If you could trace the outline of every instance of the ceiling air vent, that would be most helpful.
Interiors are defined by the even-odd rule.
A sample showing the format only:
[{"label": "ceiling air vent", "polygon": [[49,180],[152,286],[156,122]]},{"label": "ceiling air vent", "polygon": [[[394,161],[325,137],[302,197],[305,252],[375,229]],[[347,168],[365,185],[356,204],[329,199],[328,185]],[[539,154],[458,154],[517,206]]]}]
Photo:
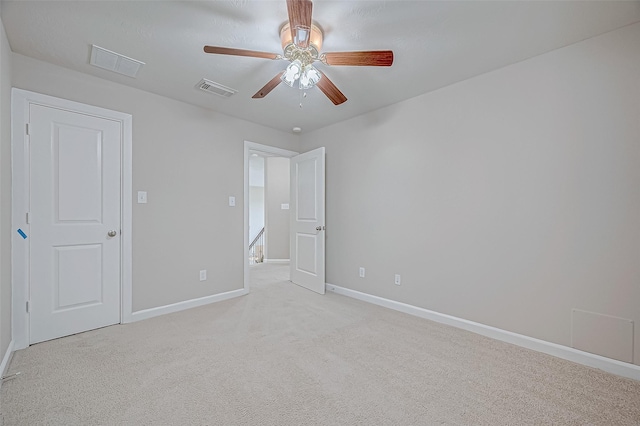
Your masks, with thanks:
[{"label": "ceiling air vent", "polygon": [[92,45],[90,64],[98,67],[134,78],[136,78],[138,72],[145,63],[125,56],[103,48],[96,45]]},{"label": "ceiling air vent", "polygon": [[212,81],[203,78],[196,86],[198,89],[224,97],[228,98],[237,93],[237,90],[233,89]]}]

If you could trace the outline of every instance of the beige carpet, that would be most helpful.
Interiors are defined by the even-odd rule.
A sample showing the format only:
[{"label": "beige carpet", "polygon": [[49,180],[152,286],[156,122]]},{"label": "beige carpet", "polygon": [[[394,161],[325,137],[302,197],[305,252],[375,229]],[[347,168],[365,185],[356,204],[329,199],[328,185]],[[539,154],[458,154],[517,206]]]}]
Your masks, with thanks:
[{"label": "beige carpet", "polygon": [[35,345],[16,353],[9,370],[23,374],[1,386],[1,410],[5,425],[435,425],[443,424],[486,425],[553,424],[640,425],[640,382],[629,380],[467,332],[333,294],[319,296],[286,281],[286,266],[260,265],[252,269],[254,285],[251,294],[244,297],[123,326],[110,327]]}]

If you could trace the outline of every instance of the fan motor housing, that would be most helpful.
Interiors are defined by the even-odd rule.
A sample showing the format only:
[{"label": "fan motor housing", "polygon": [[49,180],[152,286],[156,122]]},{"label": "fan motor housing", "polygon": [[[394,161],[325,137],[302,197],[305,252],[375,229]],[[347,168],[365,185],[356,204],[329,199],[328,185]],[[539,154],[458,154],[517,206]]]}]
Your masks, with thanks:
[{"label": "fan motor housing", "polygon": [[309,46],[307,49],[303,49],[296,46],[293,41],[290,24],[288,21],[283,23],[280,29],[280,35],[282,48],[286,58],[287,56],[287,51],[292,51],[291,46],[298,50],[306,51],[305,50],[311,51],[313,56],[317,58],[322,47],[323,39],[323,31],[318,25],[312,24],[310,29]]}]

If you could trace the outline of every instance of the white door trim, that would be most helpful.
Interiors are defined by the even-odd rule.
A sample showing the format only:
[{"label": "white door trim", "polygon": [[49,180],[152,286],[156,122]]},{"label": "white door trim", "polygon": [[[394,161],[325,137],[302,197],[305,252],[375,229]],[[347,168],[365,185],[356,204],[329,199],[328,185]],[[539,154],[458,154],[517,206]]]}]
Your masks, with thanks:
[{"label": "white door trim", "polygon": [[245,141],[244,144],[244,226],[243,250],[244,256],[244,287],[245,291],[249,292],[249,234],[248,230],[249,226],[249,161],[250,151],[257,151],[269,155],[290,158],[300,153],[297,152],[247,141]]},{"label": "white door trim", "polygon": [[29,246],[18,232],[20,228],[28,237],[30,233],[29,225],[26,221],[26,215],[29,210],[29,138],[27,134],[27,126],[29,119],[29,108],[31,104],[36,104],[94,116],[120,122],[122,126],[121,169],[121,272],[121,296],[120,319],[122,323],[131,322],[132,318],[132,116],[128,114],[15,88],[12,91],[12,259],[12,336],[16,350],[29,347],[29,317],[26,308],[29,297]]}]

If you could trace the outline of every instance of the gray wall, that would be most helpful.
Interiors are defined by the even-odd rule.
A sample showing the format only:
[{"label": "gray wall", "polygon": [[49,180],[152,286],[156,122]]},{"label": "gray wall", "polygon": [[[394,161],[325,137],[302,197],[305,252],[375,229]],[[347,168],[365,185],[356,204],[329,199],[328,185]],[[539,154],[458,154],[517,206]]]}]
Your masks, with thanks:
[{"label": "gray wall", "polygon": [[[575,308],[635,321],[635,364],[640,364],[640,161],[640,24],[636,24],[412,99],[302,136],[302,153],[322,145],[327,148],[327,282],[567,346],[571,346],[571,310]],[[402,275],[402,286],[396,286],[393,279],[396,272]],[[366,267],[366,279],[358,278],[359,266]],[[604,338],[592,329],[592,340]]]},{"label": "gray wall", "polygon": [[[242,288],[244,252],[243,241],[244,140],[296,150],[298,137],[293,135],[90,76],[15,54],[13,58],[13,82],[15,87],[133,114],[133,312]],[[138,189],[148,191],[148,204],[135,204],[135,193]],[[208,281],[199,282],[200,269],[208,269]],[[236,207],[228,207],[228,196],[236,196]]]},{"label": "gray wall", "polygon": [[289,204],[290,172],[290,162],[289,158],[274,157],[267,157],[265,170],[266,214],[266,256],[270,259],[289,259],[289,233],[290,221],[289,214],[290,210],[282,210],[282,204]]},{"label": "gray wall", "polygon": [[11,53],[2,22],[0,19],[0,362],[5,354],[11,340],[11,211],[11,117],[10,113],[11,105]]}]

